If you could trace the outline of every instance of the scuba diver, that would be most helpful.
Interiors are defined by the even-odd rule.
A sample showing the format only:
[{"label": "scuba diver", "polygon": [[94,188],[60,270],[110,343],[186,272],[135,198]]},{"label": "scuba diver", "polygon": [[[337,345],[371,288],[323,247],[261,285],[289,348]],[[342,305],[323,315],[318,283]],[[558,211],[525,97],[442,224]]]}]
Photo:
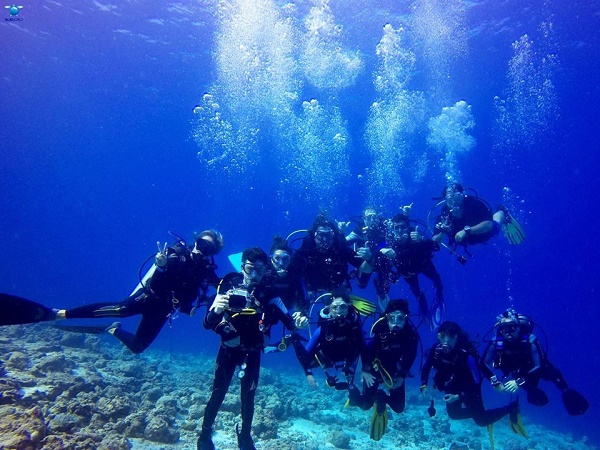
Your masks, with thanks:
[{"label": "scuba diver", "polygon": [[265,283],[269,284],[281,299],[288,310],[293,310],[307,315],[310,305],[309,301],[305,297],[300,275],[298,268],[293,263],[292,254],[292,250],[285,239],[280,236],[275,236],[270,249],[269,269],[266,275]]},{"label": "scuba diver", "polygon": [[[487,426],[490,433],[490,439],[493,443],[492,425],[505,416],[509,415],[512,430],[526,436],[520,417],[518,399],[503,407],[485,410],[481,392],[481,385],[482,379],[479,367],[479,355],[467,334],[458,324],[447,320],[439,326],[437,338],[439,342],[435,344],[427,351],[421,371],[421,392],[424,397],[428,396],[428,382],[431,369],[436,371],[433,380],[433,388],[445,393],[443,398],[449,418],[453,420],[473,419],[478,426]],[[433,397],[431,397],[430,415],[434,416]]]},{"label": "scuba diver", "polygon": [[[298,334],[292,334],[291,339],[298,359],[305,373],[308,383],[314,389],[317,385],[312,369],[321,366],[326,375],[326,384],[337,390],[347,390],[353,383],[356,365],[364,344],[362,325],[359,312],[353,306],[350,297],[346,294],[331,294],[332,301],[319,312],[318,328],[311,337],[306,346],[302,344],[302,337]],[[339,381],[337,375],[331,374],[330,369],[341,370],[345,377],[345,381]]]},{"label": "scuba diver", "polygon": [[303,240],[301,246],[294,254],[292,258],[292,264],[297,267],[304,281],[308,296],[310,301],[314,300],[319,292],[349,293],[351,289],[350,282],[351,277],[347,265],[351,265],[358,269],[363,264],[363,260],[347,245],[345,239],[335,223],[323,214],[319,214]]},{"label": "scuba diver", "polygon": [[[578,392],[569,388],[561,372],[549,361],[543,348],[537,337],[533,333],[534,323],[529,317],[518,313],[513,309],[508,309],[498,317],[498,321],[494,327],[495,335],[488,345],[484,353],[482,370],[486,378],[491,382],[492,386],[496,391],[514,394],[522,389],[526,392],[528,402],[536,406],[544,406],[549,402],[548,395],[538,387],[540,379],[552,381],[561,392],[563,404],[570,415],[580,415],[586,412],[589,406],[588,401]],[[493,371],[501,371],[501,380],[495,375]]]},{"label": "scuba diver", "polygon": [[385,242],[386,232],[386,227],[385,220],[373,207],[366,207],[360,221],[352,232],[345,237],[346,241],[349,245],[357,244],[358,247],[363,247],[367,246],[374,252],[382,247]]},{"label": "scuba diver", "polygon": [[[408,300],[394,299],[387,304],[385,315],[375,322],[371,329],[371,337],[366,340],[365,348],[361,356],[363,385],[362,394],[356,386],[350,384],[348,405],[357,406],[364,410],[373,408],[370,426],[370,438],[378,442],[385,434],[387,427],[387,404],[395,413],[401,413],[405,410],[406,387],[405,380],[410,374],[411,368],[416,358],[419,336],[409,317]],[[389,396],[380,386],[389,390]]]},{"label": "scuba diver", "polygon": [[[223,248],[223,239],[221,234],[214,230],[205,230],[199,234],[193,247],[188,247],[182,237],[172,246],[159,247],[152,267],[133,293],[123,301],[95,303],[68,309],[53,310],[54,316],[48,313],[48,309],[43,309],[45,320],[117,317],[128,317],[140,314],[142,317],[135,334],[122,330],[120,322],[115,322],[108,327],[78,327],[60,326],[65,330],[91,332],[97,333],[105,331],[117,338],[134,353],[141,353],[153,342],[166,322],[175,314],[179,312],[192,316],[195,312],[198,299],[200,303],[205,301],[206,293],[210,286],[216,287],[220,278],[215,273],[216,267],[213,257]],[[37,322],[40,312],[30,305],[31,320],[20,323]]]},{"label": "scuba diver", "polygon": [[451,183],[443,189],[441,202],[442,206],[441,214],[435,219],[435,233],[432,239],[440,244],[447,234],[451,250],[458,245],[467,246],[486,242],[495,235],[503,228],[506,236],[510,243],[514,245],[521,244],[525,238],[525,234],[522,228],[509,213],[505,207],[500,205],[494,214],[488,203],[476,196],[467,195],[462,185],[458,183]]},{"label": "scuba diver", "polygon": [[[391,260],[378,255],[368,263],[379,276],[374,280],[380,310],[384,310],[391,284],[403,278],[418,302],[419,308],[419,314],[423,320],[429,323],[432,329],[436,328],[445,320],[446,308],[443,296],[443,287],[440,276],[435,267],[433,260],[434,255],[439,249],[439,245],[435,242],[422,236],[419,232],[417,226],[412,230],[410,220],[406,214],[401,213],[394,216],[388,223],[386,245],[393,250],[394,256]],[[434,297],[430,309],[425,294],[420,287],[418,274],[423,274],[433,282],[434,290]]]},{"label": "scuba diver", "polygon": [[272,326],[281,321],[288,330],[295,330],[308,321],[303,317],[292,318],[281,300],[263,281],[269,265],[269,257],[260,247],[250,247],[242,253],[242,273],[234,272],[225,276],[219,284],[217,294],[204,319],[204,328],[214,330],[221,339],[216,361],[214,381],[211,394],[205,409],[201,431],[197,443],[198,450],[214,450],[214,445],[211,438],[213,425],[221,405],[229,388],[235,369],[239,367],[237,375],[241,383],[241,429],[236,425],[238,445],[241,450],[255,450],[251,429],[254,413],[254,402],[260,369],[261,353],[269,341]]}]

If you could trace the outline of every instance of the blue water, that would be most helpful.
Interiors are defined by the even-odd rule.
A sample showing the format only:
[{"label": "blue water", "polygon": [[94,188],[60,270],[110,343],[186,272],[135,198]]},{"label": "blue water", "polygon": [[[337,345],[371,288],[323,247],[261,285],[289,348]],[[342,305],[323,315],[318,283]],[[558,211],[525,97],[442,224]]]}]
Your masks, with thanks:
[{"label": "blue water", "polygon": [[[472,250],[474,256],[464,268],[442,251],[435,260],[445,285],[450,316],[477,338],[492,326],[498,313],[510,306],[532,316],[547,332],[551,360],[561,369],[570,384],[587,395],[592,406],[584,417],[568,417],[554,388],[546,383],[552,404],[540,410],[525,406],[524,414],[533,420],[600,443],[599,420],[598,292],[597,187],[600,148],[598,137],[600,7],[597,2],[420,0],[416,2],[379,1],[275,3],[263,0],[233,2],[233,8],[219,2],[123,2],[120,6],[88,0],[26,3],[12,22],[7,9],[1,10],[0,125],[0,290],[63,307],[122,298],[136,285],[139,266],[172,231],[184,235],[213,226],[226,236],[225,254],[219,256],[220,274],[231,270],[226,256],[252,244],[268,248],[272,236],[308,227],[319,210],[326,210],[340,220],[359,214],[364,205],[373,204],[390,216],[413,201],[413,216],[425,219],[447,178],[460,180],[494,205],[505,202],[527,231],[527,241],[513,248],[501,236]],[[217,341],[200,327],[199,319],[179,318],[153,346],[214,354]],[[392,294],[410,297],[405,285],[397,284]],[[423,330],[425,345],[432,343],[433,335]]]}]

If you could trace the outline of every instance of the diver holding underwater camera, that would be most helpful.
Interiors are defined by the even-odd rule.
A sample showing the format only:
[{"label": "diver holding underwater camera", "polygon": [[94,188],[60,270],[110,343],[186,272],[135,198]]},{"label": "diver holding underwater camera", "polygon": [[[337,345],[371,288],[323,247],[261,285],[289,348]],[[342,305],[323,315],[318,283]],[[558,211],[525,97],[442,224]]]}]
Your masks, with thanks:
[{"label": "diver holding underwater camera", "polygon": [[250,247],[242,253],[242,273],[235,272],[227,274],[219,283],[217,294],[204,319],[204,327],[215,331],[221,338],[215,366],[215,375],[211,394],[205,409],[201,431],[197,444],[198,450],[215,449],[211,438],[213,426],[219,409],[230,386],[236,367],[240,367],[237,374],[241,384],[241,429],[236,428],[239,448],[245,450],[255,449],[250,432],[254,414],[254,400],[259,377],[261,354],[269,341],[272,326],[281,321],[287,329],[292,331],[307,325],[306,318],[298,316],[292,317],[276,292],[271,288],[265,275],[269,266],[269,257],[260,247]]}]

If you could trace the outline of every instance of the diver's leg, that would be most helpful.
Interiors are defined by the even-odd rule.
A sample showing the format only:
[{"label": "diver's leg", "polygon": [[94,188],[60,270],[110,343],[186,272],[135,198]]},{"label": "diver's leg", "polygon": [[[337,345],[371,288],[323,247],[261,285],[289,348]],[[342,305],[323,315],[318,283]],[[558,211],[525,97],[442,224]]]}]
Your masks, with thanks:
[{"label": "diver's leg", "polygon": [[417,274],[412,274],[404,279],[408,285],[411,291],[417,300],[419,309],[419,314],[422,319],[428,322],[430,319],[430,314],[426,296],[420,289],[419,279]]},{"label": "diver's leg", "polygon": [[540,376],[543,380],[552,381],[561,392],[568,388],[568,384],[564,378],[561,371],[553,365],[550,361],[547,361],[541,369]]},{"label": "diver's leg", "polygon": [[469,414],[476,424],[481,427],[489,425],[496,422],[510,413],[511,407],[512,406],[508,405],[502,407],[486,410],[484,406],[482,397],[480,392],[466,394],[463,399],[466,408],[469,412]]},{"label": "diver's leg", "polygon": [[390,300],[388,295],[391,285],[390,281],[387,274],[380,273],[374,280],[374,284],[377,296],[377,304],[379,311],[379,313],[383,314]]},{"label": "diver's leg", "polygon": [[232,349],[220,345],[216,361],[215,373],[211,395],[206,406],[203,419],[202,428],[212,430],[218,411],[224,399],[230,385],[236,366],[236,359]]},{"label": "diver's leg", "polygon": [[240,448],[249,449],[254,449],[254,444],[251,435],[251,429],[253,420],[255,403],[255,395],[259,379],[261,355],[260,351],[253,351],[248,353],[246,360],[246,371],[244,376],[241,380],[241,412],[242,424],[241,429],[238,434],[238,444]]},{"label": "diver's leg", "polygon": [[108,332],[116,337],[134,353],[138,354],[143,352],[156,338],[160,332],[168,318],[168,313],[162,309],[157,309],[147,310],[142,314],[142,318],[134,335],[118,327],[112,328]]},{"label": "diver's leg", "polygon": [[405,381],[402,385],[396,388],[390,389],[388,398],[387,402],[393,411],[397,413],[401,413],[404,411],[406,403],[406,385]]},{"label": "diver's leg", "polygon": [[84,305],[66,310],[59,311],[59,315],[64,315],[64,318],[70,319],[77,318],[90,318],[113,317],[129,317],[143,312],[146,307],[146,303],[151,299],[147,295],[143,294],[131,296],[120,302],[115,303],[111,302],[95,303]]}]

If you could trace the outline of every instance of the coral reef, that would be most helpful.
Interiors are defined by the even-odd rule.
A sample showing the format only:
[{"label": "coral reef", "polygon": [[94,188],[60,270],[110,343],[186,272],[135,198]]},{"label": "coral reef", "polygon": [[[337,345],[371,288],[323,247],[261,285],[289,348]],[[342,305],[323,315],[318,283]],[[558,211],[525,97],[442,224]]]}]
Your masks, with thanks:
[{"label": "coral reef", "polygon": [[[134,355],[109,336],[87,335],[67,336],[73,334],[44,324],[36,325],[0,327],[0,450],[47,450],[71,448],[81,450],[179,449],[194,448],[211,385],[214,371],[214,357],[174,353],[172,361],[167,354],[150,350],[141,355]],[[275,370],[263,368],[257,393],[253,433],[262,450],[305,450],[374,448],[368,436],[370,411],[343,407],[346,399],[345,393],[322,386],[310,391],[299,366],[282,367]],[[488,434],[470,421],[450,421],[441,406],[433,419],[426,414],[427,404],[418,394],[417,387],[409,385],[406,411],[400,415],[389,411],[388,433],[377,444],[377,449],[390,450],[394,448],[476,450],[489,449]],[[496,426],[496,448],[500,450],[524,450],[530,448],[552,448],[558,450],[587,450],[595,448],[585,440],[579,440],[527,423],[531,438],[527,441],[510,433],[508,426]],[[235,428],[240,420],[239,382],[234,378],[215,425],[214,442],[219,449],[236,449]],[[266,358],[280,358],[269,354]]]}]

